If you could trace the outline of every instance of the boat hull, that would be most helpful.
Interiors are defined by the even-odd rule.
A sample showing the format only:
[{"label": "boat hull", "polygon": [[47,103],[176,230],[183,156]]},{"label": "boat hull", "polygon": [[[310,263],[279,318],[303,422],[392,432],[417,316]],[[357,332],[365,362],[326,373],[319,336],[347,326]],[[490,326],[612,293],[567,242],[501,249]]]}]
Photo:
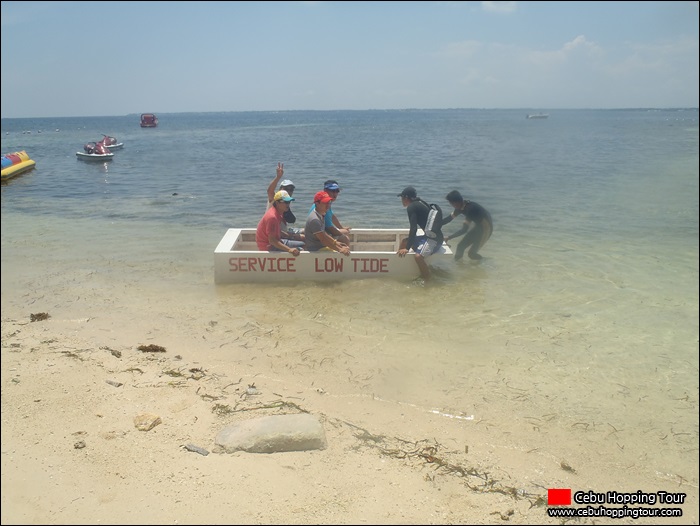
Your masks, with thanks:
[{"label": "boat hull", "polygon": [[86,161],[95,161],[100,162],[109,161],[113,159],[114,155],[113,153],[103,154],[90,154],[82,152],[75,152],[78,159]]},{"label": "boat hull", "polygon": [[[232,228],[227,230],[214,252],[215,284],[298,281],[333,281],[353,279],[384,278],[411,280],[421,275],[412,251],[405,257],[400,257],[396,254],[400,241],[408,235],[408,229],[352,229],[350,235],[351,256],[345,256],[339,253],[324,250],[316,252],[303,251],[297,257],[285,252],[275,252],[259,251],[255,242],[255,228]],[[427,260],[432,267],[451,261],[453,254],[450,248],[444,244],[441,248]]]},{"label": "boat hull", "polygon": [[123,148],[124,144],[122,143],[118,143],[116,144],[108,145],[104,145],[105,147],[106,148],[111,151],[115,150],[119,150]]}]

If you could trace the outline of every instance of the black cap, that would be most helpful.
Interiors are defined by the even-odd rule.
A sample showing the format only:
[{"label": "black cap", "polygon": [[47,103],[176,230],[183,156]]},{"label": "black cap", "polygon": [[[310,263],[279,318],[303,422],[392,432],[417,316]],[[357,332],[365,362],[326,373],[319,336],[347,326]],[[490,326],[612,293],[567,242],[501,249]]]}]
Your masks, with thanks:
[{"label": "black cap", "polygon": [[411,186],[407,186],[409,187],[404,188],[402,192],[396,195],[400,197],[405,197],[409,198],[414,199],[417,197],[417,192],[415,188]]}]

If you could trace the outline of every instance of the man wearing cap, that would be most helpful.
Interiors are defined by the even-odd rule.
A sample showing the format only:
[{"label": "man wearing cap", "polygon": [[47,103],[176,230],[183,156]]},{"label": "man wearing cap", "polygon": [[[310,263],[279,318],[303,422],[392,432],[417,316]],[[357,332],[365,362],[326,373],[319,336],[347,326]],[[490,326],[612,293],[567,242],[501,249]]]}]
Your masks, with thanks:
[{"label": "man wearing cap", "polygon": [[[281,230],[284,223],[283,213],[289,208],[289,204],[296,199],[290,196],[287,191],[281,190],[274,195],[272,205],[265,213],[257,226],[256,235],[256,242],[259,250],[264,251],[282,251],[291,253],[295,256],[300,255],[300,249],[304,246],[304,242],[300,236]],[[292,238],[296,235],[296,239]]]},{"label": "man wearing cap", "polygon": [[441,229],[441,225],[435,225],[433,231],[437,235],[432,238],[425,235],[417,236],[417,228],[419,227],[425,231],[427,221],[430,210],[430,206],[424,201],[418,197],[416,189],[412,186],[408,186],[397,196],[401,197],[402,205],[407,208],[407,212],[409,219],[409,236],[401,241],[400,248],[397,253],[401,257],[405,257],[411,248],[415,253],[416,262],[425,281],[430,280],[430,271],[425,259],[434,253],[443,244],[443,235]]},{"label": "man wearing cap", "polygon": [[[332,237],[345,244],[349,244],[350,240],[348,236],[351,227],[344,227],[332,210],[332,206],[329,206],[324,217],[324,221],[326,230]],[[340,192],[340,187],[337,181],[333,180],[328,180],[324,182],[324,190],[335,202]],[[310,214],[314,209],[315,205],[311,205]]]},{"label": "man wearing cap", "polygon": [[336,239],[328,233],[325,226],[324,217],[329,209],[333,199],[326,191],[318,191],[314,197],[314,207],[312,208],[306,221],[305,231],[306,249],[312,252],[322,250],[327,250],[336,251],[348,256],[350,255],[350,250],[348,245]]},{"label": "man wearing cap", "polygon": [[[283,163],[279,162],[276,171],[276,176],[269,185],[267,189],[268,200],[267,205],[268,210],[272,206],[274,198],[276,192],[275,188],[282,177],[284,173],[284,167]],[[301,233],[300,229],[296,229],[291,226],[296,222],[296,218],[289,206],[288,208],[284,213],[284,217],[286,225],[282,225],[284,230],[289,230],[290,232],[299,234]],[[294,183],[289,179],[285,179],[280,182],[279,190],[284,190],[291,196],[293,195],[295,188]]]}]

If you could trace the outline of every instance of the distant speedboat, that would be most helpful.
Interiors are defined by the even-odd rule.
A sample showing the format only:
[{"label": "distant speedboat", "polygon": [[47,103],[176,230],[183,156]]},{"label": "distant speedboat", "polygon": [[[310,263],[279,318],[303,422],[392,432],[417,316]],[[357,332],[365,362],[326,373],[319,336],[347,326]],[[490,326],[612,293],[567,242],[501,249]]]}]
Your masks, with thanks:
[{"label": "distant speedboat", "polygon": [[543,113],[538,113],[534,114],[529,114],[525,117],[528,119],[547,119],[549,116],[549,114]]},{"label": "distant speedboat", "polygon": [[145,113],[140,115],[140,126],[146,128],[157,127],[158,123],[158,120],[155,114],[149,113]]}]

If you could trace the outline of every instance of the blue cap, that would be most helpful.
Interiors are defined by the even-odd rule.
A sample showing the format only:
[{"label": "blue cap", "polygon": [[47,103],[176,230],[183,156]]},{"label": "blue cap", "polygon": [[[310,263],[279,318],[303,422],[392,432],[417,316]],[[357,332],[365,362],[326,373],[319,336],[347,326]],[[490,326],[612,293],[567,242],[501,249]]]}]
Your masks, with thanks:
[{"label": "blue cap", "polygon": [[329,183],[324,185],[324,190],[329,190],[333,191],[340,190],[340,188],[338,184],[334,182],[333,183]]}]

